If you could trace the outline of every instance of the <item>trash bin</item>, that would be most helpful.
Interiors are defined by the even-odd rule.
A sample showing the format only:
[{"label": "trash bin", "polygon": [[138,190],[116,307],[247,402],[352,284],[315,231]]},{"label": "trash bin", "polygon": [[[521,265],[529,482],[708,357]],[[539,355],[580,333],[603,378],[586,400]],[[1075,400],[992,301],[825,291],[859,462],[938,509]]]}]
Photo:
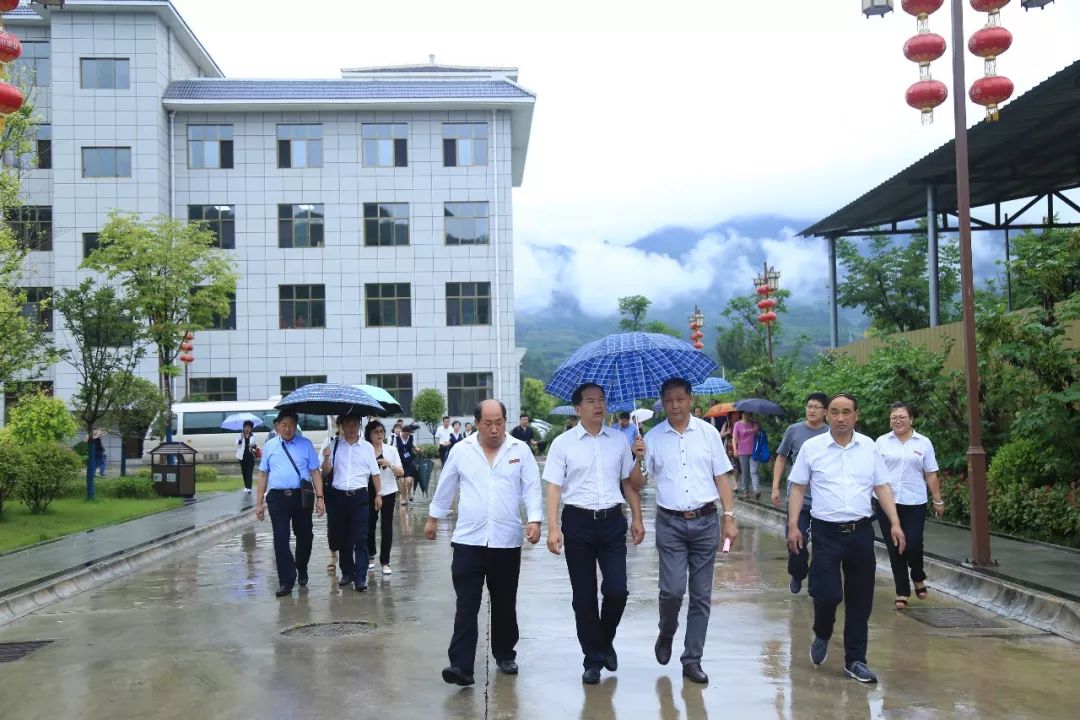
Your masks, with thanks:
[{"label": "trash bin", "polygon": [[154,489],[162,497],[195,497],[195,488],[196,450],[184,443],[173,442],[171,443],[162,443],[150,451],[151,465],[151,476]]}]

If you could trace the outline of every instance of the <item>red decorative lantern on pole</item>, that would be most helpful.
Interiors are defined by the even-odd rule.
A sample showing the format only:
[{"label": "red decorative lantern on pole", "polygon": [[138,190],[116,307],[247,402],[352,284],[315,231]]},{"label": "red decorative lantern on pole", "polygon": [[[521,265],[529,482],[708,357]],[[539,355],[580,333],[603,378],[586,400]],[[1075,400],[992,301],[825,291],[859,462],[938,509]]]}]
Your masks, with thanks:
[{"label": "red decorative lantern on pole", "polygon": [[943,37],[929,31],[928,17],[943,6],[944,0],[902,0],[902,7],[907,13],[916,17],[918,34],[907,40],[903,47],[904,56],[909,60],[919,65],[920,81],[909,87],[906,93],[906,100],[909,105],[921,111],[921,122],[925,125],[933,122],[933,109],[945,101],[947,97],[947,90],[943,84],[932,80],[930,64],[941,57],[947,49],[947,43]]},{"label": "red decorative lantern on pole", "polygon": [[689,337],[695,348],[700,351],[704,348],[702,341],[704,334],[701,330],[704,326],[704,316],[699,307],[695,306],[693,313],[689,317],[689,325],[691,330]]},{"label": "red decorative lantern on pole", "polygon": [[[4,125],[4,116],[17,112],[22,108],[24,101],[23,95],[17,87],[5,82],[0,82],[0,131]],[[9,63],[22,55],[22,44],[15,36],[3,31],[2,17],[0,17],[0,63]],[[19,6],[18,0],[0,0],[0,12],[9,12]],[[5,77],[4,69],[0,66],[0,78]]]},{"label": "red decorative lantern on pole", "polygon": [[16,9],[19,4],[19,0],[0,0],[0,11],[5,13],[10,12]]},{"label": "red decorative lantern on pole", "polygon": [[970,100],[986,107],[988,121],[992,122],[998,120],[998,106],[1012,96],[1014,85],[1007,77],[997,75],[996,61],[997,57],[1008,50],[1012,43],[1012,34],[1006,29],[1000,26],[1000,11],[1010,0],[971,0],[971,6],[978,11],[988,13],[987,24],[972,35],[968,42],[969,52],[984,59],[984,77],[975,81],[969,91]]},{"label": "red decorative lantern on pole", "polygon": [[8,63],[13,61],[21,56],[23,49],[20,40],[15,36],[5,31],[0,30],[0,62],[4,63]]},{"label": "red decorative lantern on pole", "polygon": [[918,81],[910,86],[906,93],[906,101],[908,105],[921,111],[923,125],[932,123],[934,108],[942,104],[948,97],[948,90],[943,82],[931,79]]},{"label": "red decorative lantern on pole", "polygon": [[194,348],[193,342],[194,338],[194,334],[190,331],[185,333],[184,339],[180,345],[182,353],[179,357],[180,362],[184,364],[184,378],[185,400],[190,399],[190,381],[189,370],[191,363],[195,362],[195,357],[191,354]]},{"label": "red decorative lantern on pole", "polygon": [[779,316],[772,310],[777,306],[777,300],[769,296],[779,289],[779,272],[769,266],[767,262],[763,265],[763,273],[754,279],[755,291],[762,299],[757,302],[756,306],[763,311],[758,317],[758,322],[765,326],[767,334],[767,349],[769,362],[773,363],[773,325]]},{"label": "red decorative lantern on pole", "polygon": [[999,118],[998,106],[1009,98],[1013,94],[1014,86],[1011,80],[1003,76],[994,75],[977,79],[973,84],[969,92],[969,96],[972,101],[987,108],[987,119],[992,122]]}]

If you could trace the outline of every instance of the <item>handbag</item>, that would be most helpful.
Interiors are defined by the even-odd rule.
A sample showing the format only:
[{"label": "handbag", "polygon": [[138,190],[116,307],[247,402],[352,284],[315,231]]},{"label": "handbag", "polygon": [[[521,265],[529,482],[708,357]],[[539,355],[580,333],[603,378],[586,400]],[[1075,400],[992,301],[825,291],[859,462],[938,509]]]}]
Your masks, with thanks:
[{"label": "handbag", "polygon": [[[333,464],[330,471],[326,473],[323,479],[324,490],[328,491],[332,489],[332,483],[334,471]],[[332,460],[336,461],[336,451],[340,438],[340,436],[334,438],[331,455]]]},{"label": "handbag", "polygon": [[297,474],[300,481],[300,487],[301,503],[303,510],[309,513],[313,513],[315,506],[315,492],[314,487],[311,481],[303,477],[287,448],[285,442],[280,442],[281,446]]}]

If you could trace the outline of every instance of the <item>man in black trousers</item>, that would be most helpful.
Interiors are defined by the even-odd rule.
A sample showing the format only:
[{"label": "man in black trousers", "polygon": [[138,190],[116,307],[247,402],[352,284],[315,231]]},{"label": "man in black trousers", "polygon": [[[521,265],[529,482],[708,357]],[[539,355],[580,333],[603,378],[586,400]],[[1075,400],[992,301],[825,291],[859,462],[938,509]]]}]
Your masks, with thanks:
[{"label": "man in black trousers", "polygon": [[527,520],[523,535],[532,545],[539,541],[543,507],[538,466],[528,446],[506,435],[506,407],[498,400],[484,400],[475,410],[477,432],[459,443],[443,467],[425,526],[425,537],[435,540],[438,520],[449,517],[455,495],[460,491],[456,524],[452,539],[453,557],[451,572],[457,599],[454,629],[448,653],[450,665],[441,672],[444,682],[465,686],[474,684],[474,667],[478,636],[478,617],[485,580],[488,586],[491,603],[491,647],[500,673],[511,675],[518,674],[515,648],[518,638],[516,603],[522,542],[521,504],[525,504]]},{"label": "man in black trousers", "polygon": [[[331,483],[334,500],[331,507],[338,537],[339,559],[342,575],[338,583],[341,588],[351,583],[358,593],[368,589],[368,554],[367,541],[370,507],[377,513],[381,508],[381,476],[372,445],[360,436],[361,417],[354,415],[339,417],[342,435],[323,451],[323,473],[333,472]],[[374,488],[373,496],[369,498],[369,482]]]},{"label": "man in black trousers", "polygon": [[[582,683],[599,684],[601,667],[614,672],[619,663],[613,643],[627,600],[626,547],[627,522],[622,506],[624,493],[632,513],[631,533],[634,544],[641,544],[645,534],[641,508],[640,487],[645,484],[638,460],[644,455],[644,442],[637,437],[632,450],[620,432],[603,424],[607,410],[604,391],[599,385],[588,383],[575,389],[572,401],[580,420],[579,425],[558,436],[550,446],[543,477],[547,484],[548,550],[558,555],[564,548],[572,589],[577,636],[584,655]],[[597,566],[604,577],[601,587],[602,607],[597,602]],[[560,499],[563,503],[562,527],[556,521]]]}]

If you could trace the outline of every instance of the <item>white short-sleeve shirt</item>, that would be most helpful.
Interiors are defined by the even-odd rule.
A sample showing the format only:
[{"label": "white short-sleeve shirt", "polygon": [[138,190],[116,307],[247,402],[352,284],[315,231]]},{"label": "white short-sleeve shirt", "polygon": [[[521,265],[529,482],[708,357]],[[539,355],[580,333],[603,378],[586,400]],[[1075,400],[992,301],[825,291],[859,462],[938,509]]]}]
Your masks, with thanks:
[{"label": "white short-sleeve shirt", "polygon": [[883,457],[889,472],[890,484],[897,504],[908,505],[925,505],[928,500],[925,473],[938,472],[938,467],[935,451],[932,442],[924,436],[914,431],[907,442],[903,442],[892,432],[880,436],[876,442],[877,448]]},{"label": "white short-sleeve shirt", "polygon": [[399,454],[396,449],[392,444],[384,442],[382,446],[382,456],[391,466],[380,470],[380,496],[387,496],[396,493],[398,490],[397,479],[392,468],[402,469],[402,465]]},{"label": "white short-sleeve shirt", "polygon": [[670,510],[693,510],[720,499],[714,477],[729,473],[732,467],[719,433],[714,426],[701,419],[691,417],[685,432],[679,433],[665,420],[648,432],[644,439],[646,446],[646,466],[649,477],[656,482],[657,505]]},{"label": "white short-sleeve shirt", "polygon": [[633,467],[633,457],[622,433],[618,430],[602,426],[600,432],[595,436],[591,434],[580,424],[556,437],[549,448],[542,480],[561,487],[563,503],[590,510],[606,509],[622,503],[621,482],[629,477]]},{"label": "white short-sleeve shirt", "polygon": [[850,522],[873,516],[871,497],[875,488],[889,483],[889,473],[884,461],[874,442],[865,435],[855,432],[846,446],[840,446],[829,432],[809,439],[804,442],[789,476],[789,482],[800,485],[809,485],[813,496],[811,517],[828,522]]},{"label": "white short-sleeve shirt", "polygon": [[440,444],[446,442],[450,442],[453,434],[452,426],[440,426],[436,431],[435,436],[436,442]]},{"label": "white short-sleeve shirt", "polygon": [[343,491],[366,489],[371,476],[380,474],[381,470],[376,461],[373,446],[361,437],[355,444],[351,444],[341,435],[335,450],[333,444],[330,445],[332,451],[330,460],[333,471],[332,485],[335,489]]}]

